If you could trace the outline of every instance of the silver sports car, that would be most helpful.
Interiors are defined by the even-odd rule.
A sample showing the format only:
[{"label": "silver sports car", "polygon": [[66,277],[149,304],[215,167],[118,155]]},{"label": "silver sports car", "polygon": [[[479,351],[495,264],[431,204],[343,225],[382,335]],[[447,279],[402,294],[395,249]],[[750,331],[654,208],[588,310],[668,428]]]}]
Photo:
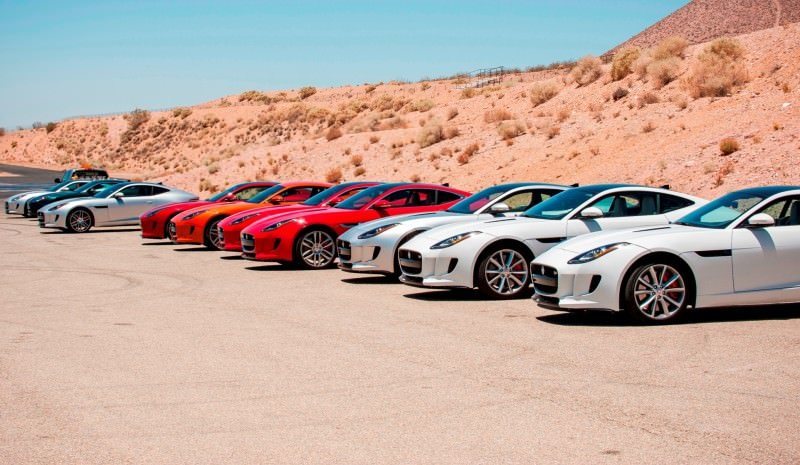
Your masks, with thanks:
[{"label": "silver sports car", "polygon": [[31,198],[43,194],[58,192],[74,191],[91,181],[89,180],[77,180],[73,181],[67,181],[54,185],[47,189],[23,192],[12,196],[7,199],[4,204],[5,214],[23,214],[25,202]]},{"label": "silver sports car", "polygon": [[158,206],[176,202],[192,201],[199,199],[195,194],[153,183],[135,182],[111,186],[99,192],[92,197],[76,199],[46,205],[39,210],[38,217],[40,228],[55,228],[78,233],[86,232],[94,226],[104,227],[115,226],[139,225],[139,217],[146,211]]}]

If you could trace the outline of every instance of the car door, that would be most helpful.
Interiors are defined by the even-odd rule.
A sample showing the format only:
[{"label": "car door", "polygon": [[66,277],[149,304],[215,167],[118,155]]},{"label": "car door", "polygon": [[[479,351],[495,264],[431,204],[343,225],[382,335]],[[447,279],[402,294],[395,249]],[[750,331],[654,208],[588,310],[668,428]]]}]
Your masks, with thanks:
[{"label": "car door", "polygon": [[117,224],[138,223],[138,217],[147,210],[153,206],[152,190],[152,186],[135,184],[124,187],[119,191],[112,195],[113,202],[109,209],[108,215],[108,222],[111,224]]},{"label": "car door", "polygon": [[776,302],[785,301],[786,289],[793,288],[791,294],[800,299],[800,196],[788,196],[771,202],[753,214],[762,213],[770,215],[775,221],[775,225],[766,227],[750,227],[746,221],[753,215],[749,215],[732,231],[732,244],[734,287],[736,292],[745,292],[771,290],[785,290],[776,294]]},{"label": "car door", "polygon": [[[668,221],[665,215],[659,212],[658,203],[658,193],[646,191],[621,191],[602,196],[573,214],[567,222],[567,238],[587,233],[605,230],[612,230],[639,227],[666,225]],[[591,206],[597,208],[603,213],[603,217],[593,218],[585,218],[581,216],[581,211]]]}]

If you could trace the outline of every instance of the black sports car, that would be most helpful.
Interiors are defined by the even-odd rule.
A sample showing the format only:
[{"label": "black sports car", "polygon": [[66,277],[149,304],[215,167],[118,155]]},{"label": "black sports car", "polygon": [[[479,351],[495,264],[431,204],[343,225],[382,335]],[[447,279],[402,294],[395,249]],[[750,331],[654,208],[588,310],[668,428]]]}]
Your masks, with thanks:
[{"label": "black sports car", "polygon": [[59,201],[76,198],[89,197],[102,190],[110,186],[129,181],[122,179],[102,179],[104,180],[91,181],[74,191],[48,192],[28,199],[25,203],[23,213],[24,217],[36,217],[39,209],[48,204]]}]

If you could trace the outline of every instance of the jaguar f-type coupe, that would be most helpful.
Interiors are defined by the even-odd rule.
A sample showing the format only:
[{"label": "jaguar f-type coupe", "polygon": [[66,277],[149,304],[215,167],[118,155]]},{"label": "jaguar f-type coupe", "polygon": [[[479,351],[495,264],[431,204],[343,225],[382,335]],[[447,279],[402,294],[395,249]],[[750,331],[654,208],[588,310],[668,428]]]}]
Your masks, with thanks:
[{"label": "jaguar f-type coupe", "polygon": [[47,193],[34,196],[26,200],[24,204],[23,215],[26,217],[36,217],[39,209],[48,204],[76,198],[91,197],[102,190],[110,186],[130,181],[122,179],[105,179],[103,180],[91,181],[73,191],[66,190],[66,191]]},{"label": "jaguar f-type coupe", "polygon": [[251,259],[295,264],[306,269],[320,269],[332,265],[337,255],[335,239],[345,231],[361,223],[383,217],[443,210],[470,194],[469,193],[441,185],[409,183],[393,183],[375,186],[358,193],[334,207],[322,210],[302,211],[268,218],[254,223],[243,230],[241,236],[243,257]]},{"label": "jaguar f-type coupe", "polygon": [[800,302],[800,186],[786,187],[776,186],[744,189],[727,194],[689,213],[670,225],[589,234],[563,243],[537,258],[531,265],[536,299],[540,306],[561,310],[599,310],[624,311],[641,321],[653,323],[676,321],[691,308],[720,307]]},{"label": "jaguar f-type coupe", "polygon": [[520,216],[512,218],[500,218],[436,228],[415,237],[400,249],[401,282],[414,286],[437,288],[477,288],[486,297],[496,299],[509,299],[526,295],[530,288],[529,264],[531,260],[568,238],[596,231],[627,228],[637,226],[662,226],[704,203],[702,199],[664,189],[629,185],[605,185],[585,186],[567,190],[533,207]]},{"label": "jaguar f-type coupe", "polygon": [[176,239],[174,230],[170,231],[170,225],[174,225],[170,220],[177,215],[190,209],[221,203],[248,200],[259,193],[277,184],[277,182],[267,181],[257,181],[255,182],[246,182],[234,185],[215,195],[206,200],[199,200],[191,202],[182,202],[170,204],[151,209],[141,215],[140,220],[143,238],[152,239],[163,239],[167,238]]},{"label": "jaguar f-type coupe", "polygon": [[113,185],[97,193],[92,197],[68,200],[46,205],[38,211],[39,227],[48,228],[57,228],[71,232],[79,233],[88,232],[92,227],[139,225],[139,216],[145,211],[159,205],[177,202],[194,200],[198,197],[194,194],[159,184],[137,182]]},{"label": "jaguar f-type coupe", "polygon": [[543,201],[567,189],[569,187],[539,183],[511,183],[490,187],[462,200],[445,211],[384,218],[362,224],[354,227],[342,234],[338,240],[339,268],[347,272],[399,275],[399,269],[397,252],[400,246],[419,234],[435,227],[516,216]]},{"label": "jaguar f-type coupe", "polygon": [[241,244],[240,237],[242,230],[251,224],[267,217],[272,217],[302,210],[307,212],[313,209],[323,209],[332,207],[364,189],[380,184],[376,182],[348,182],[333,186],[298,204],[283,206],[275,206],[259,208],[232,215],[218,223],[218,236],[220,240],[220,248],[229,251],[241,251]]},{"label": "jaguar f-type coupe", "polygon": [[233,202],[203,206],[187,210],[181,214],[174,217],[171,221],[174,225],[175,237],[174,242],[181,244],[200,244],[212,249],[219,250],[221,244],[217,226],[219,222],[233,214],[268,206],[282,206],[295,204],[303,202],[322,191],[330,187],[331,183],[298,181],[281,183],[264,190],[246,201]]},{"label": "jaguar f-type coupe", "polygon": [[27,200],[33,197],[43,194],[57,192],[72,191],[76,190],[91,181],[88,180],[78,180],[74,181],[70,180],[54,185],[47,189],[23,192],[12,196],[7,199],[4,204],[6,214],[23,214],[24,210],[24,205]]}]

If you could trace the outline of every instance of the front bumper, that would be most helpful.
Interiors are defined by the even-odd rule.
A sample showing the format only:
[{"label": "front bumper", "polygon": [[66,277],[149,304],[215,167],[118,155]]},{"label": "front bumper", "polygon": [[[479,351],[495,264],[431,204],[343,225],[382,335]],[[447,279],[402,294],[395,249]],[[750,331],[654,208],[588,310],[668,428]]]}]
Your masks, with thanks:
[{"label": "front bumper", "polygon": [[237,225],[229,225],[224,228],[218,226],[219,232],[222,238],[223,244],[223,250],[230,251],[242,251],[241,235],[244,227],[237,227]]},{"label": "front bumper", "polygon": [[37,218],[38,224],[40,228],[60,228],[62,229],[66,227],[65,213],[60,211],[49,212],[45,212],[39,211],[37,214]]},{"label": "front bumper", "polygon": [[193,222],[174,222],[175,224],[175,232],[176,236],[172,241],[181,244],[203,244],[204,240],[203,236],[204,232],[204,227]]},{"label": "front bumper", "polygon": [[473,288],[472,269],[472,261],[457,256],[447,249],[437,250],[429,250],[424,254],[416,250],[401,247],[398,253],[401,276],[400,281],[406,284],[419,287],[454,288]]},{"label": "front bumper", "polygon": [[16,201],[17,202],[11,202],[5,201],[4,204],[4,209],[6,214],[22,214],[20,202]]},{"label": "front bumper", "polygon": [[362,241],[355,245],[351,242],[339,239],[337,242],[337,251],[339,259],[339,268],[344,271],[358,273],[383,274],[390,274],[394,272],[394,258],[390,248],[376,244],[367,244]]},{"label": "front bumper", "polygon": [[141,231],[141,237],[147,239],[165,239],[165,224],[161,221],[155,218],[150,218],[144,219],[144,218],[140,220]]},{"label": "front bumper", "polygon": [[255,236],[251,234],[243,232],[240,237],[240,241],[242,250],[242,257],[247,259],[259,261],[290,262],[293,254],[292,250],[293,246],[292,242],[270,234]]}]

